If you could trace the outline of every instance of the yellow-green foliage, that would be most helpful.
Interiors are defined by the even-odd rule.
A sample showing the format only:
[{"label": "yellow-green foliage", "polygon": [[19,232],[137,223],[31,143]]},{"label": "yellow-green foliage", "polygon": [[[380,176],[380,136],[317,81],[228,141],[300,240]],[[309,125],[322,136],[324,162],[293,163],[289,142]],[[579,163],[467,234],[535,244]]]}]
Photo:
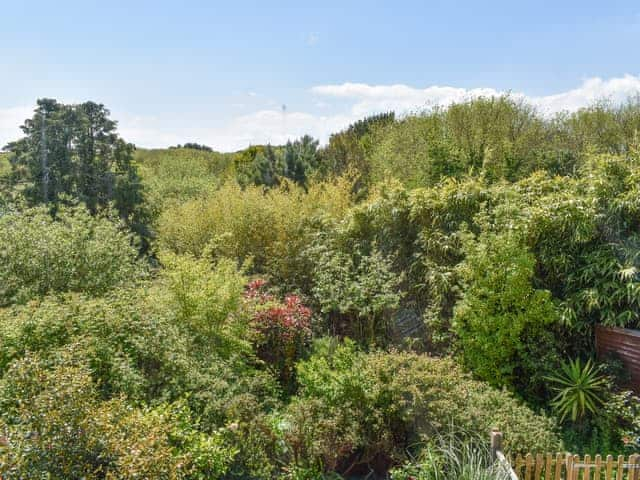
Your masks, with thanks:
[{"label": "yellow-green foliage", "polygon": [[10,172],[11,168],[9,161],[9,154],[7,153],[0,153],[0,178],[6,175]]},{"label": "yellow-green foliage", "polygon": [[83,207],[61,207],[53,219],[45,206],[12,213],[0,217],[0,305],[24,301],[36,296],[53,292],[76,291],[97,295],[125,282],[133,280],[140,269],[136,261],[137,252],[132,243],[131,235],[114,219],[104,216],[93,216]]},{"label": "yellow-green foliage", "polygon": [[249,344],[245,342],[246,338],[247,324],[238,312],[242,296],[247,280],[237,268],[234,262],[227,259],[220,260],[213,268],[210,262],[205,259],[197,259],[189,255],[181,256],[169,253],[160,256],[164,266],[161,277],[170,309],[176,313],[177,321],[193,333],[198,340],[206,344],[208,348],[214,346],[219,355],[228,357],[232,354],[250,350]]},{"label": "yellow-green foliage", "polygon": [[506,96],[497,98],[481,98],[455,104],[446,109],[434,109],[419,115],[411,116],[386,126],[377,132],[370,157],[371,179],[377,182],[392,175],[412,187],[431,185],[446,177],[459,177],[466,174],[477,175],[481,173],[491,179],[519,179],[539,168],[552,167],[564,172],[569,171],[581,152],[578,148],[570,149],[565,133],[556,122],[547,121],[529,105]]},{"label": "yellow-green foliage", "polygon": [[322,216],[339,219],[352,203],[350,181],[340,179],[333,183],[322,183],[311,185],[307,191],[289,182],[276,189],[265,190],[261,187],[248,187],[244,190],[235,184],[229,183],[203,198],[191,200],[167,209],[161,216],[158,229],[161,245],[177,253],[189,253],[199,257],[209,252],[217,257],[227,257],[243,262],[250,259],[257,270],[266,271],[280,278],[292,278],[292,269],[296,269],[299,255],[309,241],[306,235],[315,218]]},{"label": "yellow-green foliage", "polygon": [[52,361],[46,361],[36,355],[28,355],[12,365],[9,372],[0,382],[2,415],[0,419],[0,428],[6,436],[7,448],[0,448],[0,474],[15,478],[87,479],[121,479],[162,478],[166,479],[219,478],[225,473],[234,456],[234,449],[224,446],[220,433],[205,434],[196,430],[196,424],[184,404],[162,405],[155,408],[138,408],[127,405],[123,397],[101,402],[96,386],[91,377],[89,366],[75,355],[72,345]]},{"label": "yellow-green foliage", "polygon": [[137,150],[134,157],[144,184],[149,189],[150,201],[156,208],[172,201],[183,201],[204,194],[209,190],[217,187],[225,180],[234,176],[233,155],[186,148],[167,149]]}]

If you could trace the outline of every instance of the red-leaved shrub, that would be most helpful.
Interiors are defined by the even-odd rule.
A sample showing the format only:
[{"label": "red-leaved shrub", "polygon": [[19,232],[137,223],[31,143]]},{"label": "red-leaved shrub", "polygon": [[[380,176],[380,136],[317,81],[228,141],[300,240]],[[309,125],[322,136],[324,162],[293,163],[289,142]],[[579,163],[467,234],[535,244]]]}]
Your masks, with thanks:
[{"label": "red-leaved shrub", "polygon": [[310,321],[311,317],[311,310],[305,306],[299,296],[292,294],[286,295],[283,302],[265,289],[266,282],[260,278],[249,283],[244,296],[252,307],[252,326],[255,332],[255,345],[258,356],[264,361],[277,370],[280,379],[284,385],[291,385],[293,378],[295,363],[300,357],[304,349],[308,345],[311,335]]}]

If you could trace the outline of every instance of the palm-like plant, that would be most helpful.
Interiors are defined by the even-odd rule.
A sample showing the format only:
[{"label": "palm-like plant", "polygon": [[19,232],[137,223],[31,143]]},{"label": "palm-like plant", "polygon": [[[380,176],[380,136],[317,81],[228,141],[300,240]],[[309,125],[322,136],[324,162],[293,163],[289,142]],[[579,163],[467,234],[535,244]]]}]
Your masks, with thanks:
[{"label": "palm-like plant", "polygon": [[555,384],[551,387],[557,394],[552,400],[551,405],[560,413],[562,422],[570,413],[572,421],[577,421],[589,413],[595,413],[597,407],[604,402],[600,396],[606,385],[606,377],[600,373],[600,366],[594,364],[590,359],[583,365],[580,359],[562,363],[560,375],[545,377]]}]

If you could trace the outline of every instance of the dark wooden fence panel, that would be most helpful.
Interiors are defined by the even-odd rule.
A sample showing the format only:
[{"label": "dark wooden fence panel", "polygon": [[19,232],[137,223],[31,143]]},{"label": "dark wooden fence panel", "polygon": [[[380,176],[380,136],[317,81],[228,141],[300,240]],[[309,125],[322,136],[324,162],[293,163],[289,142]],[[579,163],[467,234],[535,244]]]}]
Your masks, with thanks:
[{"label": "dark wooden fence panel", "polygon": [[600,357],[607,355],[609,353],[614,353],[622,360],[629,372],[631,379],[630,387],[640,394],[640,330],[636,330],[610,327],[596,326],[596,346],[597,352]]}]

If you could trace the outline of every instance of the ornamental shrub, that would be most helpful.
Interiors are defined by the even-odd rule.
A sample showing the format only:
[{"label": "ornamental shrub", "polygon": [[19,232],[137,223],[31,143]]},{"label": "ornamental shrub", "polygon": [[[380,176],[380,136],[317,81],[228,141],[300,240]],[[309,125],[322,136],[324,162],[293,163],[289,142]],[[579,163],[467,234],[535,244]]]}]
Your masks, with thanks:
[{"label": "ornamental shrub", "polygon": [[281,382],[286,385],[292,386],[295,364],[302,355],[311,337],[311,310],[303,304],[299,295],[287,294],[282,302],[277,300],[275,296],[266,291],[264,280],[258,279],[249,283],[245,293],[245,297],[252,311],[251,325],[255,333],[254,343],[258,357],[276,369]]},{"label": "ornamental shrub", "polygon": [[356,250],[344,251],[325,235],[319,234],[315,243],[305,253],[312,261],[312,294],[321,311],[328,319],[328,330],[332,335],[347,336],[356,340],[366,346],[386,344],[391,336],[392,322],[392,313],[398,307],[401,296],[399,287],[402,276],[392,272],[391,261],[375,249],[368,253]]},{"label": "ornamental shrub", "polygon": [[209,351],[213,348],[218,356],[228,358],[233,354],[250,351],[250,345],[246,340],[248,325],[246,317],[241,310],[242,296],[247,279],[232,260],[222,259],[213,264],[209,259],[197,258],[190,255],[176,255],[172,253],[161,253],[159,257],[165,268],[161,272],[160,279],[163,289],[158,292],[161,301],[165,302],[167,310],[174,314],[177,324],[192,336],[194,343]]},{"label": "ornamental shrub", "polygon": [[[202,342],[184,322],[184,317],[173,309],[161,282],[139,288],[114,290],[102,298],[89,298],[79,295],[68,294],[61,298],[47,298],[24,305],[0,310],[0,375],[6,375],[10,364],[33,352],[43,359],[53,359],[72,344],[74,357],[85,361],[101,397],[107,399],[125,395],[129,400],[154,405],[177,400],[187,395],[190,408],[201,420],[201,429],[211,431],[236,419],[234,403],[239,396],[258,405],[252,414],[273,409],[278,404],[279,390],[276,380],[270,373],[259,369],[248,339],[232,339],[229,332],[234,328],[223,329],[227,342]],[[243,347],[233,352],[226,348],[229,344]],[[246,323],[237,312],[228,312],[230,317],[239,316],[242,324]],[[228,319],[222,326],[232,322]]]}]

